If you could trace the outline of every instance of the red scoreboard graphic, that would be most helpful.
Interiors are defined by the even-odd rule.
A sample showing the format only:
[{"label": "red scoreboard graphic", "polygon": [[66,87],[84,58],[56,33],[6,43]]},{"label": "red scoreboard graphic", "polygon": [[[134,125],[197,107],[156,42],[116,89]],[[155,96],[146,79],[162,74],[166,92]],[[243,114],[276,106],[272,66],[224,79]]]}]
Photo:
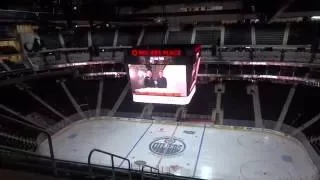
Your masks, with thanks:
[{"label": "red scoreboard graphic", "polygon": [[200,45],[169,45],[167,46],[145,46],[132,48],[126,52],[125,60],[128,70],[134,102],[154,103],[167,104],[173,104],[184,105],[189,103],[196,90],[196,83],[200,61]]}]

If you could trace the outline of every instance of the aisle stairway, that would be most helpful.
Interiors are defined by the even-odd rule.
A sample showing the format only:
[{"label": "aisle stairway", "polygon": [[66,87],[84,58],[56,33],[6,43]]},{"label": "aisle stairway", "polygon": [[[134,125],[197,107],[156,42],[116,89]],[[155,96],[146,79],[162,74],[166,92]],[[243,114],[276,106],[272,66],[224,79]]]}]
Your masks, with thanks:
[{"label": "aisle stairway", "polygon": [[36,149],[37,145],[36,141],[32,139],[21,137],[15,136],[17,135],[12,135],[8,133],[2,132],[0,132],[0,139],[1,145],[4,145],[17,148],[24,150],[29,150],[34,151]]}]

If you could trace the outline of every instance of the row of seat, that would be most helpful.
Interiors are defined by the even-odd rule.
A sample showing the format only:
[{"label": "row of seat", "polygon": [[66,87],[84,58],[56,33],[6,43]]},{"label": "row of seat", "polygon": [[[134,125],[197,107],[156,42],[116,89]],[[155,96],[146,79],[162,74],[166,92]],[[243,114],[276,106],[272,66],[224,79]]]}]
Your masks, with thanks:
[{"label": "row of seat", "polygon": [[[268,51],[261,50],[251,51],[227,51],[213,50],[210,48],[203,48],[201,55],[203,61],[281,61],[285,62],[316,63],[320,63],[320,53],[318,53],[313,57],[312,53],[307,51],[302,52],[298,51],[286,51],[282,50]],[[47,65],[53,65],[69,63],[86,62],[91,60],[96,61],[114,61],[123,62],[125,54],[124,50],[106,50],[100,49],[98,54],[95,55],[86,50],[79,52],[59,52],[36,54],[38,55],[29,58],[33,65],[37,67],[43,67]]]},{"label": "row of seat", "polygon": [[[310,25],[306,26],[305,24],[293,24],[286,30],[286,24],[272,24],[270,25],[259,26],[241,25],[228,25],[224,28],[219,26],[217,27],[196,27],[194,30],[190,29],[172,30],[161,27],[148,27],[143,30],[140,28],[124,28],[104,30],[92,31],[90,36],[93,44],[97,46],[133,46],[138,44],[142,45],[157,44],[185,44],[194,43],[207,45],[218,44],[222,43],[224,45],[250,45],[254,44],[261,45],[305,45],[312,44],[315,33]],[[80,28],[76,28],[73,33],[61,33],[61,36],[64,40],[64,47],[87,47],[89,37],[87,32]],[[57,33],[47,32],[49,33],[41,33],[40,38],[44,40],[44,43],[47,49],[54,49],[62,47],[58,31]],[[285,31],[289,32],[285,35]],[[225,41],[221,42],[222,38]]]}]

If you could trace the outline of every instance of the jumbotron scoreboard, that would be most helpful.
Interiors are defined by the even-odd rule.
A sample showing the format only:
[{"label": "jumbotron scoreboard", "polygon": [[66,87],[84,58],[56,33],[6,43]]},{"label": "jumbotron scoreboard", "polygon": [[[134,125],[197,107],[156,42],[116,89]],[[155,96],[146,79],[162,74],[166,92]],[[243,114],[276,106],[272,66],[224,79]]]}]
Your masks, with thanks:
[{"label": "jumbotron scoreboard", "polygon": [[157,46],[141,46],[132,48],[127,51],[125,57],[125,63],[127,67],[133,95],[133,101],[136,102],[151,103],[184,105],[188,104],[196,91],[196,84],[199,66],[200,64],[200,57],[201,47],[198,45],[162,45]]}]

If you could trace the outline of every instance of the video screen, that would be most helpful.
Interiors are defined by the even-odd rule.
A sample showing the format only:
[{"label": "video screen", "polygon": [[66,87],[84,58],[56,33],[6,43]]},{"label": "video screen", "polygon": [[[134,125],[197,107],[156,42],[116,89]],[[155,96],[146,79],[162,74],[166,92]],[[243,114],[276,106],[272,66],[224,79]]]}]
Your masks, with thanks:
[{"label": "video screen", "polygon": [[185,105],[189,103],[196,90],[196,85],[198,72],[200,61],[200,53],[201,47],[198,45],[171,45],[161,46],[151,45],[149,46],[143,46],[135,47],[127,51],[126,54],[125,62],[128,66],[128,70],[134,102],[168,104]]},{"label": "video screen", "polygon": [[133,94],[133,100],[136,102],[154,103],[169,104],[187,104],[188,100],[184,97],[187,97],[186,69],[186,65],[168,65],[132,64],[128,64],[131,86]]}]

